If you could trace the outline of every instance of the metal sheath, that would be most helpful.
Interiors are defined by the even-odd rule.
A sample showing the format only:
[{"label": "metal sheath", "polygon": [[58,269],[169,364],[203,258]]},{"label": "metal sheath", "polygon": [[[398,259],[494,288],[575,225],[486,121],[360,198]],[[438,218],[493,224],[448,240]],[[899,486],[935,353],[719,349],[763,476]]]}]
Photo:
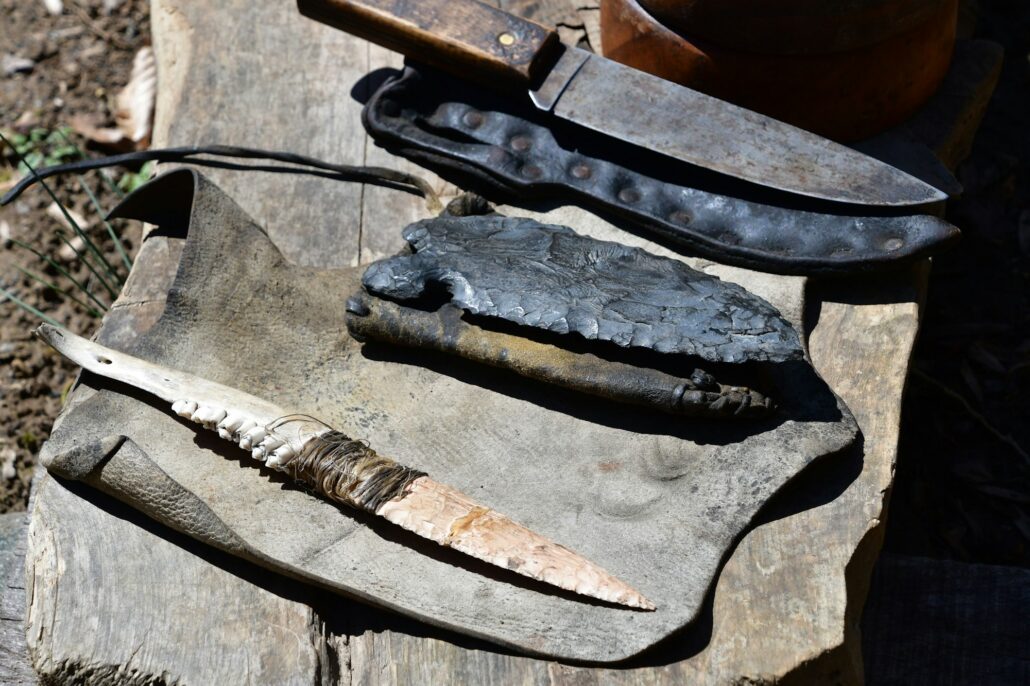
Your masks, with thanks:
[{"label": "metal sheath", "polygon": [[[638,147],[598,138],[527,106],[467,88],[461,81],[422,67],[407,66],[401,75],[387,80],[369,100],[362,115],[367,130],[381,144],[402,155],[489,190],[491,194],[524,199],[561,198],[562,202],[581,201],[592,208],[616,213],[636,227],[654,233],[686,252],[737,266],[784,274],[829,274],[868,271],[911,262],[936,252],[958,239],[958,229],[942,220],[928,215],[882,216],[847,216],[825,211],[822,205],[755,192],[762,200],[744,199],[733,184],[669,162]],[[725,192],[727,182],[734,195]]]}]

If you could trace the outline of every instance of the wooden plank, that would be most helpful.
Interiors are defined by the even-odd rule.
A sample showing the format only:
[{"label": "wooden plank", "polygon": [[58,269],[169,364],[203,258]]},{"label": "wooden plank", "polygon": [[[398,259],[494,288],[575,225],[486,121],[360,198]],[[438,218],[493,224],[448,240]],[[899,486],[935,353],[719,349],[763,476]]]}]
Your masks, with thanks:
[{"label": "wooden plank", "polygon": [[25,609],[26,603],[24,566],[29,519],[26,512],[0,514],[0,683],[9,686],[33,686],[40,681],[31,665],[25,635]]},{"label": "wooden plank", "polygon": [[[260,651],[266,644],[250,642],[284,616],[291,635],[268,658],[283,663],[282,650],[295,651],[299,681],[420,684],[432,680],[484,683],[622,683],[735,682],[793,677],[854,684],[862,676],[854,629],[880,537],[884,491],[889,487],[900,392],[910,342],[918,322],[912,283],[882,292],[844,289],[828,294],[812,338],[813,356],[824,373],[866,422],[867,453],[857,472],[833,475],[841,481],[835,493],[820,492],[818,474],[801,484],[795,495],[770,512],[769,522],[748,534],[727,563],[714,594],[712,618],[650,660],[660,666],[623,670],[590,670],[500,653],[492,648],[348,604],[299,597],[288,588],[270,588],[221,573],[232,561],[208,558],[202,565],[186,543],[129,516],[115,517],[95,504],[104,499],[50,485],[40,489],[33,507],[42,514],[28,563],[36,576],[33,618],[47,640],[34,639],[38,664],[49,665],[49,676],[117,660],[142,667],[134,675],[187,672],[199,683],[213,683],[225,676],[219,661],[246,669],[246,657],[237,651]],[[397,57],[295,16],[291,3],[224,1],[214,8],[196,0],[154,0],[154,24],[161,76],[157,144],[232,143],[288,149],[346,162],[378,163],[389,159],[356,129],[358,103],[348,91],[360,77]],[[311,179],[220,172],[210,175],[262,223],[290,259],[310,264],[366,262],[395,249],[400,216],[422,216],[421,200],[391,191]],[[139,608],[184,602],[159,586],[171,569],[183,578],[192,598],[210,598],[209,611],[197,602],[189,618],[162,616],[163,623],[148,633],[141,618],[151,616],[119,601],[116,583],[89,584],[89,577],[132,581],[117,572],[122,560],[137,558],[143,566],[129,565],[137,578],[156,580],[153,588],[136,584],[131,596]],[[67,632],[54,632],[55,618],[94,622],[121,616],[134,631],[107,632],[99,645],[85,646]],[[172,644],[186,640],[183,624],[206,641],[197,648],[208,666],[190,660]],[[71,588],[88,587],[83,599],[57,601],[55,577]],[[331,637],[324,634],[310,602],[338,617]],[[112,318],[104,329],[128,335],[146,324],[120,323]],[[91,547],[68,542],[104,540],[103,555],[90,555]],[[147,296],[150,321],[161,308],[160,299]],[[136,264],[143,282],[159,277],[147,275],[149,258]],[[249,622],[224,623],[247,607]],[[255,683],[286,672],[250,673]],[[129,317],[131,300],[117,314]],[[108,529],[134,521],[111,536]],[[797,513],[799,503],[818,507]],[[48,564],[62,573],[48,575]]]},{"label": "wooden plank", "polygon": [[[347,164],[362,160],[366,144],[359,122],[361,104],[351,96],[351,88],[368,72],[368,51],[365,43],[300,16],[294,3],[222,0],[214,7],[205,3],[153,0],[152,9],[155,49],[159,57],[161,80],[154,141],[182,145],[223,144],[282,150]],[[305,176],[281,174],[269,175],[212,169],[205,172],[262,225],[290,261],[331,267],[356,264],[361,222],[361,185]]]},{"label": "wooden plank", "polygon": [[36,485],[30,532],[30,572],[28,578],[28,639],[36,670],[49,683],[256,683],[310,685],[321,679],[320,623],[307,605],[281,597],[287,582],[266,572],[256,575],[245,566],[210,551],[168,531],[162,531],[143,515],[91,492],[87,501],[48,475]]}]

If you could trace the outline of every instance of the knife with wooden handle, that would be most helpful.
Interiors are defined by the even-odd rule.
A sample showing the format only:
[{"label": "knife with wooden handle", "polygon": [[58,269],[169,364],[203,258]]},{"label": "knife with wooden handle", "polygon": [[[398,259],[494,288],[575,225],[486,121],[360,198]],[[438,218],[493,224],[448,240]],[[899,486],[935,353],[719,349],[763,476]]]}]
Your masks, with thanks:
[{"label": "knife with wooden handle", "polygon": [[945,199],[947,194],[902,171],[856,151],[800,129],[577,48],[561,44],[555,31],[474,0],[297,0],[300,13],[464,78],[504,90],[524,89],[537,107],[584,127],[679,160],[760,185],[807,196],[844,203],[883,206],[920,205]]}]

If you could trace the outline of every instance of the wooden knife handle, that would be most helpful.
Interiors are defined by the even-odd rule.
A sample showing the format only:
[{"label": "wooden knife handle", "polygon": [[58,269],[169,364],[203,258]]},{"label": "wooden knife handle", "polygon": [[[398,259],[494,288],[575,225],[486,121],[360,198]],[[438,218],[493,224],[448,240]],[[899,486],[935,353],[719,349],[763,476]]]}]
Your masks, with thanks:
[{"label": "wooden knife handle", "polygon": [[509,84],[531,87],[559,55],[561,46],[556,31],[474,0],[298,0],[298,8],[302,14],[455,74],[482,81],[502,80]]}]

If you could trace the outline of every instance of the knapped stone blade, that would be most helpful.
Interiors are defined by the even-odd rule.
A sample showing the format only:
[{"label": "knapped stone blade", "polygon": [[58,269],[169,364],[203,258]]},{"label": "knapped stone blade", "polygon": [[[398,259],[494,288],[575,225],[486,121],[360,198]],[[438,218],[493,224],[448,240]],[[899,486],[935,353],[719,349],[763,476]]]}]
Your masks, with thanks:
[{"label": "knapped stone blade", "polygon": [[[295,415],[245,392],[125,354],[44,323],[37,330],[37,335],[70,360],[93,373],[131,385],[172,403],[174,412],[246,448],[266,466],[287,473],[329,499],[376,514],[420,536],[489,563],[578,594],[629,607],[652,610],[656,607],[636,590],[569,549],[531,531],[449,487],[383,457],[312,418]],[[327,451],[343,446],[361,461],[321,460],[340,456]],[[394,477],[383,490],[374,483],[386,472]],[[327,435],[343,436],[344,442],[329,443]],[[307,468],[316,461],[318,469]]]},{"label": "knapped stone blade", "polygon": [[693,355],[711,362],[779,362],[804,359],[798,334],[772,305],[738,285],[692,269],[684,263],[620,244],[581,236],[568,227],[541,224],[535,220],[497,215],[457,217],[447,215],[416,222],[403,230],[414,254],[395,256],[370,265],[363,276],[363,286],[372,294],[405,302],[420,300],[435,286],[445,287],[454,303],[468,312],[560,334],[576,333],[590,340],[605,341],[627,348],[648,348],[660,353]]}]

